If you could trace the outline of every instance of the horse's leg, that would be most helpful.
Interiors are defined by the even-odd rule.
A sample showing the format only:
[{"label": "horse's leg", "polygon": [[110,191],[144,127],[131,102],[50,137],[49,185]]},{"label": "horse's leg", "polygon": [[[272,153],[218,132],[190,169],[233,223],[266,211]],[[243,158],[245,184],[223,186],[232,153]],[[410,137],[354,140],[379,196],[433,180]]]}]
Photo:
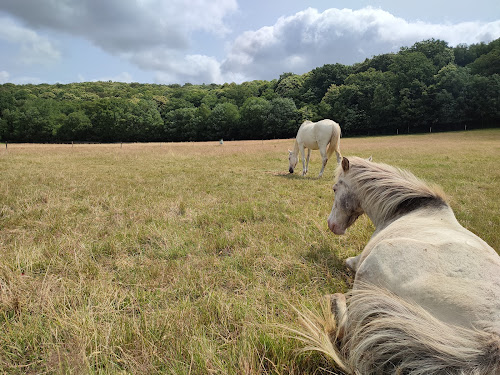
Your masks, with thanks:
[{"label": "horse's leg", "polygon": [[354,273],[357,272],[360,255],[356,256],[347,258],[345,262],[347,268],[354,272]]},{"label": "horse's leg", "polygon": [[335,328],[333,332],[329,332],[332,342],[341,341],[344,335],[345,323],[347,319],[347,309],[346,298],[344,294],[340,293],[334,293],[336,294],[326,296],[329,301],[330,310],[334,318],[336,324]]},{"label": "horse's leg", "polygon": [[308,148],[307,157],[306,164],[305,173],[303,174],[306,174],[308,170],[308,166],[310,158],[311,150],[312,149]]},{"label": "horse's leg", "polygon": [[302,144],[300,147],[301,156],[303,165],[303,171],[302,175],[304,176],[307,172],[306,166],[305,163],[305,152],[304,147]]},{"label": "horse's leg", "polygon": [[340,164],[342,160],[342,157],[339,151],[337,150],[335,150],[337,160],[337,164]]},{"label": "horse's leg", "polygon": [[320,147],[320,151],[322,159],[322,167],[320,173],[319,172],[319,177],[322,177],[325,167],[327,163],[328,159],[326,151],[326,146],[324,147]]}]

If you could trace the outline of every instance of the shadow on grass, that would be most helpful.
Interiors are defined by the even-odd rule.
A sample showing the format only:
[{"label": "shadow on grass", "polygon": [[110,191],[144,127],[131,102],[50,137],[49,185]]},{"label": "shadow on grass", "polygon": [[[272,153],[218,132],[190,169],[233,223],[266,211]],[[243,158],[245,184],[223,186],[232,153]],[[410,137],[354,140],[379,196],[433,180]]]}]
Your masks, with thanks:
[{"label": "shadow on grass", "polygon": [[352,286],[354,279],[354,273],[348,269],[345,263],[345,258],[338,256],[337,252],[331,249],[331,247],[323,244],[312,244],[304,255],[303,259],[318,268],[320,272],[325,272],[333,273],[338,279],[343,281],[348,286]]},{"label": "shadow on grass", "polygon": [[311,175],[302,176],[300,173],[298,174],[286,172],[269,171],[268,173],[274,175],[272,176],[291,180],[319,180],[320,178],[316,176],[317,177],[309,176]]}]

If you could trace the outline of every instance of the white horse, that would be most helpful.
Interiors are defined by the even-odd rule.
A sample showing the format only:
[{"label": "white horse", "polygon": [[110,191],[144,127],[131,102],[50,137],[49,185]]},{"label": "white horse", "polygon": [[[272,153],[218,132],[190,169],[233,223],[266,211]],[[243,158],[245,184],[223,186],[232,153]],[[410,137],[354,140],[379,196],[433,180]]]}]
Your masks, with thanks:
[{"label": "white horse", "polygon": [[[311,150],[319,150],[322,158],[322,166],[319,177],[323,175],[324,170],[328,160],[335,150],[337,158],[337,164],[339,164],[341,159],[340,148],[340,142],[341,130],[339,124],[329,119],[325,119],[317,122],[305,121],[300,127],[297,133],[293,151],[289,150],[289,172],[293,173],[298,160],[299,149],[300,151],[303,167],[303,176],[307,173]],[[308,148],[307,157],[307,164],[305,160],[305,148]]]},{"label": "white horse", "polygon": [[337,171],[337,180],[334,186],[335,197],[328,223],[330,230],[336,234],[342,234],[365,212],[377,228],[361,254],[347,260],[347,266],[356,273],[353,289],[347,298],[339,293],[330,296],[330,307],[323,317],[302,317],[308,332],[301,337],[316,349],[330,355],[340,369],[349,374],[437,374],[500,375],[500,256],[485,242],[459,224],[440,189],[426,184],[410,173],[389,166],[354,157],[343,159]]}]

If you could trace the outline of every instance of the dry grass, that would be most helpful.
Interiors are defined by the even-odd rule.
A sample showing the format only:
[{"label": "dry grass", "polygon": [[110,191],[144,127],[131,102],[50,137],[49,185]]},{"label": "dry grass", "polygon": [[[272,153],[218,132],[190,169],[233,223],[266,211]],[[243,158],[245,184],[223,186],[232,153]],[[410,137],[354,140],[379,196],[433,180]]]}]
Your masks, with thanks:
[{"label": "dry grass", "polygon": [[[269,374],[327,374],[327,364],[318,354],[296,354],[301,345],[276,326],[297,321],[291,305],[316,306],[322,295],[346,290],[351,279],[342,264],[344,259],[362,250],[374,227],[364,216],[341,238],[328,232],[326,222],[332,200],[333,165],[328,165],[322,180],[316,178],[320,168],[319,154],[313,152],[309,177],[287,174],[287,150],[292,144],[291,140],[237,142],[88,145],[10,145],[0,148],[0,327],[0,372],[17,374],[32,373],[64,373]],[[441,185],[448,194],[459,221],[499,250],[499,188],[500,130],[373,138],[342,139],[341,148],[345,155],[373,156],[375,160],[410,169],[418,176]]]}]

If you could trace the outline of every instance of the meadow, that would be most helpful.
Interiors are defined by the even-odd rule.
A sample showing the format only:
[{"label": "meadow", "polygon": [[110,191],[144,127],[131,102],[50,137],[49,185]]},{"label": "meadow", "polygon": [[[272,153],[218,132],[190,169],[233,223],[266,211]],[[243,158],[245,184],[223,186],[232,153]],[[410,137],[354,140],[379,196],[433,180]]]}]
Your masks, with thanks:
[{"label": "meadow", "polygon": [[[342,261],[361,251],[375,228],[364,215],[342,237],[329,233],[326,222],[333,199],[334,161],[329,162],[322,179],[316,178],[321,165],[318,151],[312,153],[308,177],[288,173],[287,149],[293,148],[292,140],[227,142],[84,145],[41,145],[19,144],[0,145],[0,372],[11,374],[153,374],[331,374],[335,369],[317,353],[300,353],[301,344],[282,326],[297,327],[297,315],[292,306],[316,309],[324,295],[347,290],[353,280]],[[500,251],[500,129],[461,132],[341,139],[342,155],[357,155],[405,168],[424,179],[442,186],[460,223]]]}]

